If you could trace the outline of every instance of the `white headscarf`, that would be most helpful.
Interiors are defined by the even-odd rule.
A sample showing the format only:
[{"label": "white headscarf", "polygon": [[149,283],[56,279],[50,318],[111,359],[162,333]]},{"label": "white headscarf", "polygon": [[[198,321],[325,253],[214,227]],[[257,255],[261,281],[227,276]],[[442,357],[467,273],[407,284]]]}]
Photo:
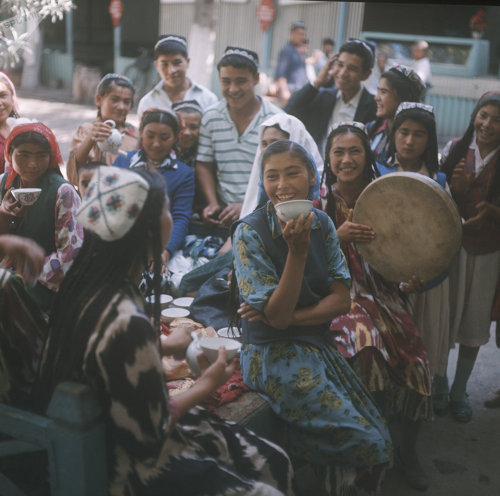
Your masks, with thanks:
[{"label": "white headscarf", "polygon": [[242,218],[252,212],[257,206],[259,191],[260,161],[261,155],[260,144],[264,130],[268,127],[278,125],[280,129],[288,133],[290,140],[300,144],[311,154],[316,163],[320,178],[323,171],[324,163],[317,146],[315,142],[301,121],[294,116],[284,113],[273,114],[259,126],[259,145],[254,160],[240,216]]}]

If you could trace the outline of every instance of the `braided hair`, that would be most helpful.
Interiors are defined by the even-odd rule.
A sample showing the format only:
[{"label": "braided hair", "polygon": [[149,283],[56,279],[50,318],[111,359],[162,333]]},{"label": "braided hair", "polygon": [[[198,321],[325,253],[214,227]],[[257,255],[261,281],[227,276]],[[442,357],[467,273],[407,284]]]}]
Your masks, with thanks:
[{"label": "braided hair", "polygon": [[[161,267],[161,215],[166,201],[164,181],[160,175],[153,171],[142,170],[135,172],[142,176],[150,185],[146,201],[135,223],[127,234],[115,241],[105,241],[92,232],[86,230],[82,247],[65,277],[55,298],[50,314],[48,338],[42,360],[41,371],[35,389],[35,401],[40,410],[44,410],[57,384],[66,380],[79,380],[86,348],[89,340],[104,312],[111,302],[117,307],[126,288],[136,286],[132,279],[148,265],[152,246],[155,294],[160,295]],[[152,315],[155,327],[159,330],[160,305],[157,299],[153,306]]]},{"label": "braided hair", "polygon": [[367,134],[362,130],[355,126],[347,124],[342,124],[331,131],[327,139],[325,150],[325,164],[320,184],[324,184],[326,188],[326,212],[331,219],[336,219],[336,211],[335,198],[333,190],[333,185],[337,182],[337,178],[332,170],[330,160],[330,152],[333,144],[333,140],[336,136],[349,133],[355,134],[361,141],[365,154],[365,166],[363,172],[363,178],[367,184],[380,175],[376,166],[374,155],[370,147],[370,143]]}]

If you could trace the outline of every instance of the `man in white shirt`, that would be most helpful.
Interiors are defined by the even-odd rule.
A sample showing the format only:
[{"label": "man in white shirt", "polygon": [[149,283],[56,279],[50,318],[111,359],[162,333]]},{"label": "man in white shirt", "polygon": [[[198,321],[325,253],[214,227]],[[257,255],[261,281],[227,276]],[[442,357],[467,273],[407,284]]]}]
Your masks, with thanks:
[{"label": "man in white shirt", "polygon": [[189,65],[186,37],[171,34],[161,36],[154,48],[154,63],[161,80],[157,85],[140,100],[137,113],[139,120],[146,109],[154,108],[171,110],[172,103],[185,100],[196,100],[203,110],[218,101],[216,95],[208,89],[194,82],[186,75]]},{"label": "man in white shirt", "polygon": [[[331,56],[321,70],[313,83],[308,83],[293,95],[285,109],[287,113],[294,115],[302,121],[322,152],[324,151],[324,146],[328,132],[334,122],[343,121],[355,121],[366,123],[376,118],[376,104],[374,100],[374,96],[365,89],[362,84],[370,75],[374,60],[374,50],[369,44],[362,40],[352,39],[342,45],[339,52]],[[331,88],[332,77],[335,87]]]},{"label": "man in white shirt", "polygon": [[429,46],[427,42],[423,40],[420,40],[413,45],[412,48],[413,63],[412,63],[411,67],[420,77],[425,84],[428,85],[430,81],[431,73],[430,61],[428,57],[428,52]]}]

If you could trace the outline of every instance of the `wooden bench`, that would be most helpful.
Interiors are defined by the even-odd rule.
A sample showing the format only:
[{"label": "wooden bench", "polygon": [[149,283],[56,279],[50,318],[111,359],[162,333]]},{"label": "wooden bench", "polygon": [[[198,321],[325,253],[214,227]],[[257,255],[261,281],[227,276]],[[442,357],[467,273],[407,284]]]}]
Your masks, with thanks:
[{"label": "wooden bench", "polygon": [[[49,405],[46,416],[39,415],[0,403],[0,432],[3,436],[0,442],[0,458],[43,451],[47,452],[51,496],[105,496],[107,492],[107,477],[105,431],[98,402],[90,389],[82,384],[64,382],[57,387]],[[0,472],[0,494],[7,496],[25,496],[25,493],[4,474]]]}]

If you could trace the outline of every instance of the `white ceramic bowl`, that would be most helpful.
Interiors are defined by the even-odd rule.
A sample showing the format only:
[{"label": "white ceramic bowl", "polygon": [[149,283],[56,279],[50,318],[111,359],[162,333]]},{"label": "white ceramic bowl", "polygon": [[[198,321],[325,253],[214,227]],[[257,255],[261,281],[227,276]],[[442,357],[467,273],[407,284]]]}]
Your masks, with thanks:
[{"label": "white ceramic bowl", "polygon": [[241,329],[240,329],[236,327],[225,327],[218,330],[217,331],[218,336],[221,337],[239,340],[241,339]]},{"label": "white ceramic bowl", "polygon": [[[169,305],[172,302],[173,298],[171,295],[165,294],[161,294],[160,297],[160,306],[162,310],[166,309]],[[147,303],[152,304],[154,303],[154,296],[148,296],[150,297],[146,297],[146,299]]]},{"label": "white ceramic bowl", "polygon": [[291,200],[274,205],[275,210],[278,217],[281,221],[286,222],[291,219],[297,218],[302,213],[305,217],[311,212],[313,204],[311,200]]},{"label": "white ceramic bowl", "polygon": [[40,195],[42,190],[39,188],[20,188],[12,190],[12,194],[16,200],[20,202],[23,205],[28,206],[34,204]]},{"label": "white ceramic bowl", "polygon": [[189,308],[194,298],[192,297],[181,297],[174,299],[172,303],[175,307],[185,308]]},{"label": "white ceramic bowl", "polygon": [[167,325],[171,323],[175,318],[188,317],[190,313],[188,309],[182,308],[174,307],[170,307],[165,309],[161,312],[163,323],[164,321]]},{"label": "white ceramic bowl", "polygon": [[229,360],[235,357],[239,354],[241,348],[241,344],[237,341],[233,339],[226,338],[220,337],[204,337],[200,339],[200,346],[204,354],[210,363],[215,362],[218,356],[218,351],[221,346],[225,346],[227,354],[227,359]]}]

